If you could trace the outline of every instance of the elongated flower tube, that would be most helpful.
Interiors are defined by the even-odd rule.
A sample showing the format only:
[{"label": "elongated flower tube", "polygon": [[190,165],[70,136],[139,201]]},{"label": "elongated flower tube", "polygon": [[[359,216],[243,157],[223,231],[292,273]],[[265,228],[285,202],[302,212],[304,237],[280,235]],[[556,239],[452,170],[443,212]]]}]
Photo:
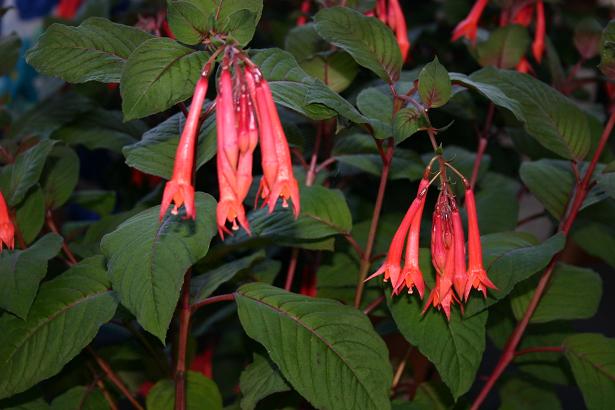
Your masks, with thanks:
[{"label": "elongated flower tube", "polygon": [[297,19],[296,21],[296,25],[299,26],[305,25],[307,22],[308,17],[311,7],[311,0],[303,0],[300,7],[300,14]]},{"label": "elongated flower tube", "polygon": [[258,130],[252,103],[245,86],[243,85],[237,108],[238,120],[238,147],[239,153],[237,169],[237,194],[239,201],[243,202],[249,191],[252,181],[252,175],[253,153],[258,142]]},{"label": "elongated flower tube", "polygon": [[410,43],[408,37],[406,20],[402,9],[398,0],[389,0],[389,26],[394,30],[401,53],[402,57],[402,61],[406,61],[410,50]]},{"label": "elongated flower tube", "polygon": [[534,10],[534,6],[531,2],[516,9],[513,16],[511,20],[513,24],[517,24],[526,27],[530,26],[533,16]]},{"label": "elongated flower tube", "polygon": [[14,249],[14,240],[15,228],[11,220],[9,213],[8,207],[2,192],[0,192],[0,253],[2,250],[3,244],[10,249]]},{"label": "elongated flower tube", "polygon": [[259,131],[264,177],[259,188],[259,193],[269,208],[269,213],[273,212],[278,199],[282,198],[284,207],[288,206],[288,198],[292,201],[294,216],[298,217],[300,209],[299,187],[293,173],[290,151],[268,82],[258,73],[254,76],[255,84],[255,102],[259,125]]},{"label": "elongated flower tube", "polygon": [[536,0],[536,21],[535,34],[534,39],[532,45],[532,53],[536,61],[539,63],[541,62],[544,53],[545,43],[545,34],[546,30],[544,10],[544,5],[542,0]]},{"label": "elongated flower tube", "polygon": [[453,230],[454,268],[453,284],[456,292],[460,299],[463,299],[467,280],[465,240],[461,217],[458,209],[454,209],[452,213]]},{"label": "elongated flower tube", "polygon": [[384,274],[384,280],[385,282],[390,280],[394,290],[399,288],[404,282],[401,276],[401,262],[405,239],[408,234],[408,231],[413,221],[425,199],[425,194],[420,195],[429,185],[428,177],[424,177],[420,182],[417,196],[412,202],[395,234],[394,235],[389,248],[385,261],[377,271],[368,277],[365,281],[372,279],[380,275]]},{"label": "elongated flower tube", "polygon": [[217,223],[220,236],[224,239],[224,232],[230,233],[226,226],[227,221],[231,223],[233,231],[239,229],[238,222],[249,234],[250,231],[242,201],[239,200],[238,193],[236,169],[239,153],[235,107],[233,97],[233,90],[232,77],[228,66],[223,66],[219,81],[218,94],[216,102],[217,150],[217,166],[220,197],[217,207]]},{"label": "elongated flower tube", "polygon": [[464,300],[468,299],[471,289],[475,288],[482,292],[485,298],[487,294],[486,288],[497,289],[488,277],[483,265],[482,254],[482,248],[480,240],[480,235],[477,217],[476,205],[473,190],[468,187],[465,192],[465,201],[468,219],[468,277],[465,289]]},{"label": "elongated flower tube", "polygon": [[167,182],[164,190],[160,213],[161,221],[172,201],[175,205],[171,213],[176,215],[180,206],[184,205],[186,212],[186,217],[195,219],[194,192],[193,180],[195,148],[199,124],[199,119],[207,90],[208,80],[207,75],[201,75],[196,85],[191,105],[177,149],[175,157],[174,168],[172,179]]},{"label": "elongated flower tube", "polygon": [[467,17],[458,24],[454,29],[452,37],[452,41],[455,41],[462,37],[464,37],[471,41],[474,44],[476,41],[477,32],[478,28],[478,23],[485,8],[487,4],[488,0],[477,0]]}]

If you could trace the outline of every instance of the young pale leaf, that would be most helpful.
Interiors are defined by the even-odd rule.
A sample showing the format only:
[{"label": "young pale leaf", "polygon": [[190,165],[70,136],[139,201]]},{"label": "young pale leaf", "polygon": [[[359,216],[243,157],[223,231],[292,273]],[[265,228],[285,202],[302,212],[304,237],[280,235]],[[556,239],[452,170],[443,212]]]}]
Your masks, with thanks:
[{"label": "young pale leaf", "polygon": [[482,312],[471,317],[466,316],[462,319],[457,309],[453,309],[449,322],[443,313],[434,309],[429,309],[423,316],[422,311],[422,304],[417,295],[405,295],[387,298],[389,308],[400,331],[405,338],[433,363],[455,399],[468,391],[472,384],[481,361],[485,346],[485,329],[487,318],[487,311]]},{"label": "young pale leaf", "polygon": [[38,183],[47,158],[53,147],[56,141],[44,140],[18,155],[14,163],[4,166],[0,172],[0,185],[6,201],[10,207],[17,205],[24,199],[31,187]]},{"label": "young pale leaf", "polygon": [[122,109],[125,121],[143,117],[163,111],[177,103],[185,100],[191,96],[204,64],[208,57],[207,53],[186,47],[169,38],[153,38],[142,43],[130,56],[122,73],[120,88],[122,99]]},{"label": "young pale leaf", "polygon": [[492,66],[505,69],[514,69],[525,54],[530,44],[530,38],[526,28],[519,25],[506,25],[495,30],[485,42],[478,44],[477,48],[478,60],[481,66]]},{"label": "young pale leaf", "polygon": [[26,196],[16,209],[16,223],[21,233],[26,244],[30,244],[38,235],[43,227],[45,215],[45,199],[41,189],[38,185],[29,190]]},{"label": "young pale leaf", "polygon": [[54,279],[43,284],[26,320],[5,314],[0,319],[0,326],[3,330],[0,334],[0,399],[23,391],[37,383],[56,374],[86,346],[91,342],[101,326],[113,317],[118,303],[112,292],[102,257],[96,256],[82,261]]},{"label": "young pale leaf", "polygon": [[[215,382],[200,373],[189,370],[186,374],[186,410],[199,410],[203,409],[212,410],[222,410],[223,406],[221,394]],[[173,410],[175,399],[175,385],[173,380],[167,379],[163,379],[156,383],[147,396],[146,403],[148,410]]]},{"label": "young pale leaf", "polygon": [[167,0],[167,17],[170,28],[177,40],[189,45],[194,45],[201,42],[210,29],[210,17],[215,11],[215,7],[214,0]]},{"label": "young pale leaf", "polygon": [[526,279],[546,267],[554,255],[563,249],[565,242],[564,235],[558,234],[539,244],[530,236],[520,233],[498,233],[481,237],[483,249],[484,266],[487,270],[489,278],[494,282],[498,289],[488,291],[487,298],[473,297],[466,303],[464,317],[469,317],[487,308],[508,295],[517,283]]},{"label": "young pale leaf", "polygon": [[403,64],[399,47],[391,30],[375,17],[367,17],[351,8],[332,7],[321,9],[314,17],[316,30],[320,36],[332,44],[348,52],[358,64],[369,69],[385,81],[391,84],[399,79],[401,68]]},{"label": "young pale leaf", "polygon": [[561,404],[556,393],[553,391],[540,386],[535,383],[529,382],[521,379],[515,378],[506,381],[499,390],[501,402],[500,410],[557,410],[561,409]]},{"label": "young pale leaf", "polygon": [[267,285],[254,283],[240,287],[236,294],[239,318],[245,331],[249,336],[265,346],[271,358],[291,385],[316,408],[355,409],[372,409],[385,410],[390,408],[389,391],[392,380],[392,372],[385,344],[375,331],[366,316],[359,311],[334,301],[301,296]]},{"label": "young pale leaf", "polygon": [[106,400],[102,392],[98,389],[94,389],[83,386],[76,386],[53,399],[50,408],[52,410],[105,410],[109,409],[109,404]]},{"label": "young pale leaf", "polygon": [[268,357],[255,353],[253,362],[241,373],[240,380],[240,388],[243,396],[241,400],[241,410],[254,410],[258,402],[262,399],[272,394],[280,392],[289,391],[291,388],[288,383],[283,377],[277,367]]},{"label": "young pale leaf", "polygon": [[[141,140],[131,145],[124,147],[122,151],[126,159],[126,164],[148,174],[155,175],[168,179],[172,176],[176,150],[185,122],[185,116],[181,112],[173,115],[161,123],[145,132]],[[211,114],[203,123],[199,132],[196,162],[197,170],[214,156],[216,152],[216,139],[215,114]]]},{"label": "young pale leaf", "polygon": [[607,338],[599,334],[576,334],[565,339],[563,345],[566,356],[569,362],[576,380],[583,394],[588,409],[595,410],[609,410],[615,402],[615,339]]},{"label": "young pale leaf", "polygon": [[[590,319],[597,312],[602,294],[602,281],[599,275],[591,269],[582,268],[564,264],[559,264],[555,269],[553,276],[529,323],[543,323],[556,320]],[[539,278],[532,278],[515,287],[511,301],[512,310],[517,320],[521,319],[533,295]]]},{"label": "young pale leaf", "polygon": [[78,182],[80,165],[79,158],[74,150],[65,146],[56,146],[49,155],[42,173],[41,184],[45,199],[45,203],[46,209],[55,209],[63,205],[69,198]]},{"label": "young pale leaf", "polygon": [[143,328],[156,336],[164,343],[167,331],[176,306],[186,270],[207,254],[210,242],[216,232],[215,215],[216,201],[209,195],[198,192],[195,196],[196,220],[183,219],[183,212],[178,215],[169,214],[160,222],[159,217],[160,207],[156,206],[140,213],[124,222],[113,232],[104,236],[101,243],[101,250],[108,259],[109,275],[122,304],[134,314]]},{"label": "young pale leaf", "polygon": [[21,47],[21,40],[17,34],[12,33],[7,36],[0,38],[0,55],[4,56],[0,62],[0,77],[7,75],[12,71],[16,64],[18,60]]},{"label": "young pale leaf", "polygon": [[24,319],[26,318],[37,293],[40,282],[46,274],[48,261],[57,255],[62,245],[62,238],[58,235],[50,233],[44,236],[31,246],[23,250],[17,250],[10,252],[6,250],[0,253],[0,307]]},{"label": "young pale leaf", "polygon": [[445,105],[451,97],[452,93],[452,87],[449,75],[445,68],[439,61],[436,56],[433,61],[425,65],[419,73],[418,81],[418,88],[419,94],[424,105],[428,108],[436,108]]},{"label": "young pale leaf", "polygon": [[615,20],[611,20],[607,25],[602,34],[600,53],[601,60],[599,67],[603,74],[610,79],[615,79]]},{"label": "young pale leaf", "polygon": [[426,128],[428,124],[426,122],[425,118],[414,108],[404,108],[399,110],[395,116],[393,124],[393,133],[396,144],[399,144],[419,131]]},{"label": "young pale leaf", "polygon": [[562,157],[569,159],[583,159],[589,151],[591,143],[590,131],[587,114],[583,111],[572,101],[548,85],[528,75],[508,70],[500,70],[489,67],[474,73],[470,78],[474,81],[489,84],[500,89],[507,97],[517,101],[520,105],[525,121],[525,130],[541,144]]},{"label": "young pale leaf", "polygon": [[50,26],[40,38],[37,44],[27,52],[26,61],[40,72],[46,75],[59,77],[68,82],[79,83],[90,81],[98,81],[110,83],[119,82],[126,61],[131,54],[139,45],[154,36],[136,28],[115,23],[103,18],[91,17],[77,27],[72,27],[57,23]]}]

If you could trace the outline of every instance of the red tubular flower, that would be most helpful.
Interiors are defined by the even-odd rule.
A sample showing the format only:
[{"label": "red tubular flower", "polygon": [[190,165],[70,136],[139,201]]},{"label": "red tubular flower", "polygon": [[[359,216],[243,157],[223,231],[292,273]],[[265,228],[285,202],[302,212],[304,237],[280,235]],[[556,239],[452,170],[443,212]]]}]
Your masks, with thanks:
[{"label": "red tubular flower", "polygon": [[311,5],[311,0],[303,0],[300,7],[300,11],[301,13],[299,17],[297,18],[296,25],[299,26],[305,25],[307,22],[308,15],[310,11]]},{"label": "red tubular flower", "polygon": [[534,71],[531,65],[528,60],[524,57],[523,56],[516,67],[516,70],[521,73],[524,73],[529,74],[534,73]]},{"label": "red tubular flower", "polygon": [[534,10],[534,4],[528,3],[517,9],[514,14],[512,18],[512,23],[524,26],[524,27],[528,27],[531,23]]},{"label": "red tubular flower", "polygon": [[299,216],[300,208],[299,187],[293,173],[290,151],[276,107],[268,83],[260,73],[253,73],[255,84],[255,105],[258,118],[263,170],[264,177],[259,188],[259,193],[267,205],[271,214],[280,196],[283,200],[283,206],[288,207],[287,200],[291,199],[295,217]]},{"label": "red tubular flower", "polygon": [[389,26],[395,31],[397,40],[402,56],[402,61],[406,61],[410,48],[410,43],[408,39],[407,26],[404,14],[398,0],[390,0],[389,5]]},{"label": "red tubular flower", "polygon": [[394,290],[397,295],[404,285],[408,288],[408,293],[413,294],[413,288],[416,288],[421,299],[423,298],[425,286],[422,273],[419,262],[419,249],[420,229],[426,194],[426,179],[423,179],[421,184],[425,187],[419,187],[419,193],[417,197],[419,200],[419,206],[413,218],[408,232],[408,236],[406,245],[404,265],[398,285]]},{"label": "red tubular flower", "polygon": [[224,232],[230,233],[226,226],[227,221],[231,223],[233,231],[239,228],[237,222],[250,234],[250,230],[243,205],[238,196],[236,169],[239,151],[233,94],[232,79],[228,66],[224,66],[220,75],[218,95],[216,99],[217,152],[217,166],[220,197],[217,208],[217,223],[220,236],[224,239]]},{"label": "red tubular flower", "polygon": [[237,169],[237,194],[239,201],[243,202],[249,191],[252,181],[252,175],[253,153],[258,141],[258,131],[254,111],[247,90],[243,86],[239,100],[239,105],[237,106],[238,114],[238,145],[239,155]]},{"label": "red tubular flower", "polygon": [[387,13],[386,0],[377,0],[376,5],[375,13],[378,18],[385,24],[387,24]]},{"label": "red tubular flower", "polygon": [[57,10],[57,16],[66,20],[74,18],[81,4],[81,0],[60,0]]},{"label": "red tubular flower", "polygon": [[497,289],[488,277],[483,265],[482,254],[482,249],[480,239],[480,235],[477,218],[477,214],[474,194],[471,188],[467,188],[465,194],[465,198],[468,220],[468,251],[469,255],[468,268],[468,279],[465,288],[464,300],[467,300],[471,289],[475,288],[482,292],[485,298],[487,294],[486,288]]},{"label": "red tubular flower", "polygon": [[14,238],[15,228],[11,220],[6,202],[1,191],[0,194],[0,253],[2,250],[3,244],[10,249],[14,249]]},{"label": "red tubular flower", "polygon": [[532,52],[535,59],[539,64],[541,61],[544,53],[545,41],[545,36],[546,28],[545,24],[544,5],[542,0],[537,0],[536,5],[536,23],[535,34],[534,39],[532,45]]},{"label": "red tubular flower", "polygon": [[400,274],[401,272],[401,263],[402,253],[404,249],[404,242],[410,227],[421,206],[424,202],[425,195],[420,194],[428,187],[429,181],[427,178],[423,178],[419,185],[418,194],[411,204],[405,215],[392,240],[385,260],[381,267],[374,273],[368,277],[365,281],[372,279],[384,273],[384,282],[391,280],[394,291],[399,288],[403,283],[403,279]]},{"label": "red tubular flower", "polygon": [[199,119],[207,90],[208,80],[207,76],[201,75],[197,83],[190,108],[178,146],[175,157],[174,169],[172,179],[168,181],[165,187],[160,212],[161,221],[172,201],[175,205],[171,213],[176,215],[180,206],[183,204],[186,210],[186,217],[195,219],[193,176],[195,147],[199,124]]},{"label": "red tubular flower", "polygon": [[453,230],[454,238],[453,242],[454,254],[454,273],[453,282],[454,288],[459,298],[463,298],[467,281],[466,260],[465,241],[461,217],[458,209],[454,209],[452,213]]},{"label": "red tubular flower", "polygon": [[487,4],[488,0],[477,0],[467,17],[456,26],[453,32],[452,41],[455,41],[462,37],[465,37],[469,40],[474,44],[476,42],[476,38],[478,27],[478,23],[483,12]]}]

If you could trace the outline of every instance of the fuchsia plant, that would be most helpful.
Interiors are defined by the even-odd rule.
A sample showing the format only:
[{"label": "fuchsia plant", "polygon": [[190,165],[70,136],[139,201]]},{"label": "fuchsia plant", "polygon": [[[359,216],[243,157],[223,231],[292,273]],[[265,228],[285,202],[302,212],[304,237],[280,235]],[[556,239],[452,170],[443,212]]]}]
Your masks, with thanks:
[{"label": "fuchsia plant", "polygon": [[[169,0],[164,4],[138,1],[120,9],[104,2],[63,1],[52,13],[70,22],[48,24],[24,56],[40,76],[30,85],[19,71],[20,38],[15,34],[0,37],[0,74],[18,85],[0,96],[0,409],[307,409],[558,408],[608,409],[615,406],[615,342],[608,317],[610,281],[601,282],[615,267],[610,247],[615,239],[614,153],[610,139],[615,123],[615,23],[609,22],[610,6],[584,1],[415,2],[394,0],[356,1]],[[38,87],[43,100],[34,103],[27,86]]]}]

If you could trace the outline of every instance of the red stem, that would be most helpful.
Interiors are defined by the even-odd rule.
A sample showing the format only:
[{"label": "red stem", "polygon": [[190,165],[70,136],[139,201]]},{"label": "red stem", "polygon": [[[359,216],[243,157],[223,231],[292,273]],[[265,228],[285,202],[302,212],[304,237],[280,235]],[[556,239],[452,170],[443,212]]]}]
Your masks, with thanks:
[{"label": "red stem", "polygon": [[[76,265],[78,262],[75,256],[64,239],[63,238],[62,247],[65,254],[68,259],[67,262],[69,266]],[[61,236],[57,227],[55,224],[51,210],[47,210],[46,221],[47,225],[52,232],[56,234]]]},{"label": "red stem", "polygon": [[186,355],[190,324],[191,311],[190,300],[190,292],[191,270],[189,269],[185,275],[180,301],[179,324],[179,329],[177,353],[177,357],[175,371],[175,410],[185,410],[186,406],[186,380],[185,376],[186,372]]},{"label": "red stem", "polygon": [[386,296],[382,295],[376,299],[367,306],[363,311],[364,315],[368,315],[374,310],[385,300],[385,297]]},{"label": "red stem", "polygon": [[520,350],[515,353],[515,356],[519,356],[531,353],[544,352],[556,352],[560,353],[564,351],[563,347],[559,346],[545,346],[541,347],[538,347],[528,348]]},{"label": "red stem", "polygon": [[299,252],[299,248],[293,248],[290,260],[286,278],[284,290],[290,291],[291,289],[295,274],[298,260]]},{"label": "red stem", "polygon": [[235,297],[235,296],[234,292],[230,294],[226,294],[214,296],[210,297],[192,305],[191,310],[192,308],[192,312],[194,312],[204,306],[221,302],[228,301],[234,301]]},{"label": "red stem", "polygon": [[[473,410],[477,410],[486,398],[498,379],[515,357],[515,352],[534,313],[546,289],[554,269],[563,252],[558,252],[552,259],[542,276],[530,301],[522,319],[518,323],[508,340],[500,358],[493,372],[489,377],[486,383],[470,408]],[[612,113],[605,127],[600,139],[599,144],[594,154],[583,179],[577,186],[573,199],[566,216],[560,225],[560,231],[567,237],[570,230],[589,191],[591,180],[599,159],[615,125],[615,113]]]},{"label": "red stem", "polygon": [[477,180],[481,162],[487,147],[489,134],[492,125],[495,112],[495,105],[492,103],[490,103],[485,121],[485,125],[481,134],[479,137],[479,142],[475,159],[470,184],[473,189]]}]

